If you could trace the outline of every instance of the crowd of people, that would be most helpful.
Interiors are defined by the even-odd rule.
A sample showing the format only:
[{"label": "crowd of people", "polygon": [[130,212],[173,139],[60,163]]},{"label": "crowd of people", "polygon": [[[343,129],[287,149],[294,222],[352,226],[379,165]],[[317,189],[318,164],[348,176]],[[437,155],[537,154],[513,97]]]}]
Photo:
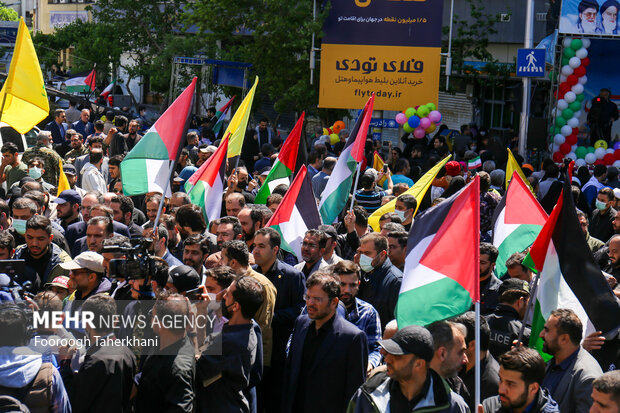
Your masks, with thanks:
[{"label": "crowd of people", "polygon": [[[376,412],[433,411],[437,412],[620,413],[620,373],[613,370],[619,365],[620,338],[596,332],[583,338],[583,324],[572,309],[556,309],[547,320],[541,335],[548,361],[527,345],[531,334],[530,283],[535,275],[523,264],[524,251],[515,251],[505,264],[506,274],[496,273],[497,249],[492,244],[492,216],[505,192],[505,160],[492,150],[489,135],[464,125],[454,139],[446,139],[444,128],[428,140],[403,137],[402,144],[387,147],[386,169],[373,170],[373,153],[384,148],[369,137],[353,208],[345,208],[336,221],[302,233],[301,259],[283,249],[280,232],[266,225],[288,192],[286,183],[274,187],[265,205],[253,203],[284,141],[265,119],[247,131],[239,165],[229,164],[220,218],[209,222],[184,191],[184,182],[214,153],[219,142],[212,132],[215,110],[199,129],[190,131],[174,175],[172,197],[163,200],[159,192],[129,197],[123,194],[122,181],[135,178],[120,175],[120,162],[140,139],[140,122],[119,116],[94,121],[85,108],[71,124],[64,110],[54,111],[54,120],[38,135],[36,145],[20,155],[12,142],[1,146],[0,182],[5,186],[0,205],[0,269],[11,274],[0,292],[0,411],[103,412]],[[476,173],[480,178],[480,283],[482,316],[478,344],[474,311],[424,326],[398,326],[394,315],[405,267],[408,236],[416,211],[432,207],[459,191]],[[585,239],[615,293],[620,273],[620,182],[617,168],[598,165],[592,172],[582,167],[574,174],[572,187]],[[304,157],[318,202],[350,132],[343,128],[335,145],[319,131],[305,139],[308,152]],[[559,166],[545,159],[539,171],[515,155],[543,207],[550,212],[562,188]],[[67,322],[86,312],[104,317],[147,315],[147,326],[111,326],[97,321],[89,325]],[[441,169],[422,201],[405,192],[448,152],[456,157]],[[155,323],[168,316],[193,317],[205,308],[216,316],[211,330]],[[38,312],[64,312],[66,319],[60,326],[32,328],[27,309]],[[381,215],[379,233],[368,225],[369,215],[395,198],[395,211]],[[115,338],[157,338],[157,346],[127,345]],[[475,406],[475,363],[481,366],[481,406]],[[71,189],[57,193],[61,159]],[[53,337],[65,339],[66,346],[36,344]],[[465,161],[480,156],[483,166],[469,170]],[[136,267],[135,254],[143,248],[150,257]],[[84,348],[69,343],[88,338],[92,344]]]}]

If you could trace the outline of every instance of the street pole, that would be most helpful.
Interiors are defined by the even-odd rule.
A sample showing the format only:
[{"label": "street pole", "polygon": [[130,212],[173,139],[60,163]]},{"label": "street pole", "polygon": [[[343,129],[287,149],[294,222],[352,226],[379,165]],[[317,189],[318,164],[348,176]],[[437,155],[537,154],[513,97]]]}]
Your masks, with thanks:
[{"label": "street pole", "polygon": [[[522,107],[520,122],[518,152],[522,157],[526,158],[527,137],[530,109],[530,93],[531,79],[528,77],[523,77],[523,84]],[[534,10],[534,0],[527,0],[526,19],[525,31],[524,48],[533,48],[533,32]]]},{"label": "street pole", "polygon": [[453,26],[454,4],[454,0],[451,0],[450,16],[449,33],[449,37],[448,50],[446,60],[445,74],[446,76],[446,91],[450,90],[449,89],[450,78],[452,65],[452,58],[451,54],[452,40]]},{"label": "street pole", "polygon": [[[315,51],[316,53],[315,44],[315,34],[313,31],[312,36],[312,42],[311,46],[309,63],[310,69],[310,84],[313,85],[313,81],[315,66],[315,55],[316,57]],[[314,0],[313,3],[313,23],[316,19],[316,0]]]}]

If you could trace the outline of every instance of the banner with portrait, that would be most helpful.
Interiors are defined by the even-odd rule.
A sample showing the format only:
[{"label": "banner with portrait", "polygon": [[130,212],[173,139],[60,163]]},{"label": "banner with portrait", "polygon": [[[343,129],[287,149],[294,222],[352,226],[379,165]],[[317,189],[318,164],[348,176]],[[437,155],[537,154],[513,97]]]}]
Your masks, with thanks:
[{"label": "banner with portrait", "polygon": [[562,6],[559,27],[559,32],[563,34],[573,34],[607,36],[620,36],[620,29],[618,23],[618,13],[620,10],[620,2],[617,0],[562,0]]}]

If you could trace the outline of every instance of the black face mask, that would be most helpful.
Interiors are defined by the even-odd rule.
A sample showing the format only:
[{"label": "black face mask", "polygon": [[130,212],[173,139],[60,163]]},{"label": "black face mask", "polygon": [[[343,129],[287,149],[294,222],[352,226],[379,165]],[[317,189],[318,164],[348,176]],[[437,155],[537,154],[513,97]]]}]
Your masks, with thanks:
[{"label": "black face mask", "polygon": [[238,181],[237,186],[239,189],[244,190],[247,188],[248,182],[244,180],[242,181]]},{"label": "black face mask", "polygon": [[222,298],[221,304],[221,308],[222,316],[229,320],[231,319],[232,314],[229,310],[228,307],[223,299]]}]

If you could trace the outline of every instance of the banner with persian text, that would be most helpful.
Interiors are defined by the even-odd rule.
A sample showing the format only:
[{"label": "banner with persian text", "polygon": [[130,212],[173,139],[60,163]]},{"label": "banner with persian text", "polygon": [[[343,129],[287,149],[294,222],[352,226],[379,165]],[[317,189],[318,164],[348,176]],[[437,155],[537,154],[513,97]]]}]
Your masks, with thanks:
[{"label": "banner with persian text", "polygon": [[331,2],[331,8],[323,29],[325,35],[321,46],[320,107],[348,109],[362,107],[372,92],[376,95],[375,110],[401,110],[406,107],[431,102],[437,103],[439,83],[443,0],[336,0]]}]

